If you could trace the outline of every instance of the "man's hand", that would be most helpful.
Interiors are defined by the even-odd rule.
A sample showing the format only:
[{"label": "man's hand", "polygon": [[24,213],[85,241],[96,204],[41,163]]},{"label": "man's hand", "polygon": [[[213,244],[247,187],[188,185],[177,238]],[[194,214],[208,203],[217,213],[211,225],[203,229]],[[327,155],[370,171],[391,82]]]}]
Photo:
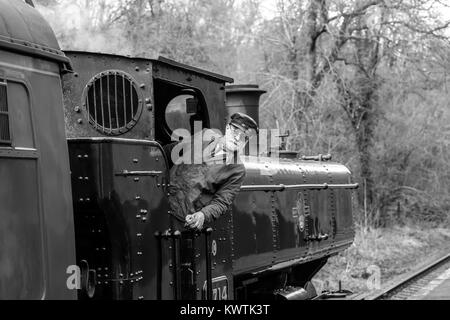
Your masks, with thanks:
[{"label": "man's hand", "polygon": [[187,215],[186,218],[186,225],[190,228],[200,230],[203,228],[205,217],[203,212],[199,211],[191,215]]}]

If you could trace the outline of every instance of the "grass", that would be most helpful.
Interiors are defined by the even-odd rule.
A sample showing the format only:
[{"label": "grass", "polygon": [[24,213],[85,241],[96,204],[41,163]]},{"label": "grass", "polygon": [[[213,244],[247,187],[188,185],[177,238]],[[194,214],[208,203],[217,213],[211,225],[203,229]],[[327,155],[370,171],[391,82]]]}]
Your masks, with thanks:
[{"label": "grass", "polygon": [[417,268],[418,266],[449,252],[450,244],[450,226],[433,227],[426,227],[415,225],[399,226],[387,228],[363,230],[362,228],[357,228],[353,245],[342,253],[329,259],[327,265],[314,277],[313,282],[317,289],[337,290],[339,279],[342,283],[342,288],[356,293],[360,293],[376,289],[375,284],[382,286],[400,275]]}]

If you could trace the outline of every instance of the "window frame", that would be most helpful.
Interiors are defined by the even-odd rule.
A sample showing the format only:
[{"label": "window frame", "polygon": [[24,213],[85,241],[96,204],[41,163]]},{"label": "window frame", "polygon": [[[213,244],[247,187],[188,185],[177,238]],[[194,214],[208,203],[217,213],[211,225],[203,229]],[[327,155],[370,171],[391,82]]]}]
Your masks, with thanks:
[{"label": "window frame", "polygon": [[[99,72],[87,82],[82,94],[82,100],[83,110],[90,126],[99,133],[106,136],[120,136],[132,130],[139,121],[143,110],[143,101],[141,91],[140,93],[138,82],[129,74],[121,70],[112,69]],[[118,105],[116,100],[116,107],[111,110],[110,99],[103,100],[103,81],[106,81],[108,90],[108,97],[112,89],[109,80],[108,80],[110,76],[119,77],[124,85],[126,84],[130,91],[131,98],[126,102],[131,101],[131,109],[133,114],[129,119],[125,118],[125,125],[116,128],[112,128],[112,112],[117,111],[117,116],[119,113]],[[97,88],[102,93],[100,99],[100,113],[96,117],[91,114],[92,109],[96,115],[97,113]],[[105,126],[106,122],[105,109],[108,105],[108,110],[110,127],[109,128]],[[136,107],[137,109],[135,113],[133,112],[134,107],[132,102],[134,93],[136,96],[137,103]],[[91,105],[89,97],[94,97],[93,105]],[[96,86],[97,81],[100,81],[100,87]],[[125,93],[125,86],[123,86],[123,93]],[[127,105],[125,102],[124,108],[126,109]],[[91,89],[94,94],[90,95]],[[117,87],[115,87],[116,93],[117,95]],[[123,114],[121,110],[119,114]]]},{"label": "window frame", "polygon": [[[8,107],[8,116],[9,134],[10,142],[6,143],[0,143],[0,158],[16,158],[39,159],[39,153],[37,147],[37,140],[35,129],[35,123],[36,123],[33,112],[32,92],[30,83],[23,79],[14,77],[10,77],[3,75],[0,71],[0,85],[4,85],[6,88],[7,98],[6,102]],[[8,94],[8,82],[17,83],[23,85],[29,96],[29,105],[30,119],[32,128],[31,130],[32,138],[34,142],[34,147],[29,148],[25,147],[17,146],[15,142],[14,135],[14,117],[13,117],[10,109],[11,105],[8,101],[10,97]]]},{"label": "window frame", "polygon": [[[180,96],[189,95],[198,100],[199,108],[198,112],[191,115],[198,115],[201,119],[203,129],[209,128],[209,118],[207,112],[205,114],[205,110],[207,110],[206,104],[203,96],[200,91],[193,88],[187,87],[183,87],[185,88],[181,88],[170,97],[169,101],[165,104],[163,112],[163,129],[168,136],[171,137],[174,131],[174,129],[170,127],[167,121],[167,109],[170,103],[175,99]],[[191,129],[188,129],[191,135],[195,134]]]},{"label": "window frame", "polygon": [[0,148],[13,148],[13,142],[11,126],[11,118],[9,110],[8,97],[8,89],[7,80],[4,78],[0,78],[0,87],[4,87],[5,92],[6,96],[5,94],[6,111],[4,111],[0,110],[0,115],[6,116],[8,120],[8,122],[7,120],[8,126],[9,140],[4,140],[0,138]]}]

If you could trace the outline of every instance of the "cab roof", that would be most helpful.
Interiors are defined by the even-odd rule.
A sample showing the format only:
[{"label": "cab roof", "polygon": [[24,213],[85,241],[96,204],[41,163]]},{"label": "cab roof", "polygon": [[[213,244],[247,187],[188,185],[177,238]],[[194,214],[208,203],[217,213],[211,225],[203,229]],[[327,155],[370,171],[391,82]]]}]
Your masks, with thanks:
[{"label": "cab roof", "polygon": [[60,49],[58,42],[54,33],[50,26],[35,8],[23,0],[0,0],[0,49],[2,49],[19,52],[26,54],[57,61],[70,65],[70,61]]}]

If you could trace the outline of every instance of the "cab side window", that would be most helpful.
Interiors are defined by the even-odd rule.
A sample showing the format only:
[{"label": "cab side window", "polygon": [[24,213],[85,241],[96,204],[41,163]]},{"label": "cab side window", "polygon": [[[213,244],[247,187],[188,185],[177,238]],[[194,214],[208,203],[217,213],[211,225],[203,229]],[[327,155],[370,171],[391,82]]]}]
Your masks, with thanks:
[{"label": "cab side window", "polygon": [[166,123],[170,132],[172,132],[177,129],[185,129],[191,132],[191,120],[192,114],[188,113],[188,110],[186,110],[186,102],[189,98],[190,100],[195,99],[193,95],[183,94],[177,96],[170,101],[166,107],[165,116]]},{"label": "cab side window", "polygon": [[21,81],[17,80],[2,80],[0,77],[0,147],[11,147],[15,149],[26,148],[35,148],[35,141],[33,131],[30,98],[30,94],[27,85]]},{"label": "cab side window", "polygon": [[5,82],[0,79],[0,146],[10,146],[11,144],[10,128],[9,121],[8,103],[7,94],[7,87]]}]

